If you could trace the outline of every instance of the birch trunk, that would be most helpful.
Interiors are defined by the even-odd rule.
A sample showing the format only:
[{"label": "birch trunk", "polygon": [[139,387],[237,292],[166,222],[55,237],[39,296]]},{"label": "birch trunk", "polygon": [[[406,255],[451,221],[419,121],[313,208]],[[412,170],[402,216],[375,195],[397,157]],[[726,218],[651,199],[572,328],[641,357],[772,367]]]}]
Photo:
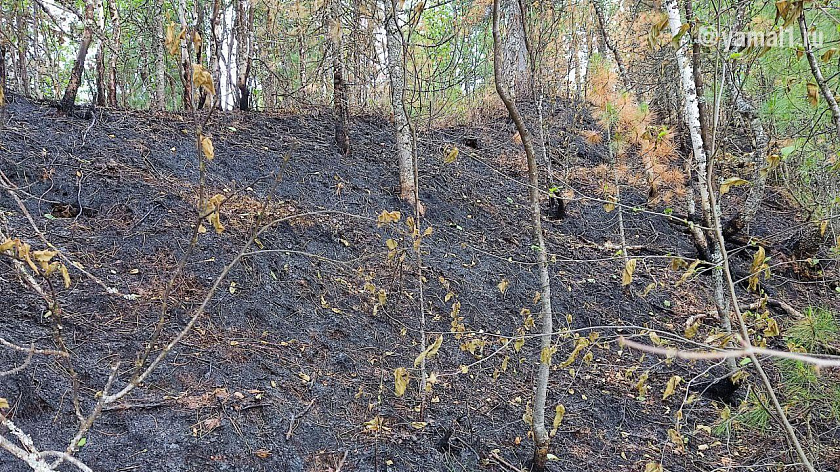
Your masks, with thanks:
[{"label": "birch trunk", "polygon": [[[704,226],[711,229],[715,221],[713,211],[717,211],[711,203],[707,156],[697,91],[693,64],[686,56],[685,52],[688,48],[688,35],[682,35],[675,49],[683,95],[683,104],[684,120],[690,135],[697,179],[696,185],[700,198]],[[717,267],[712,271],[714,286],[714,302],[721,321],[721,327],[728,333],[732,332],[729,308],[724,289],[723,273],[719,266],[723,263],[721,249],[715,238],[709,236],[692,225],[692,234],[695,239],[695,245],[699,248],[708,247],[710,261]],[[664,5],[669,21],[669,27],[673,37],[677,37],[683,25],[676,0],[667,0]],[[727,364],[732,370],[735,366],[734,359],[730,359]]]},{"label": "birch trunk", "polygon": [[553,329],[550,282],[546,247],[541,224],[541,212],[538,189],[539,181],[533,139],[514,102],[505,89],[502,67],[503,61],[499,28],[499,0],[493,0],[493,46],[495,87],[500,98],[504,103],[521,136],[527,158],[529,181],[529,195],[532,213],[533,238],[538,250],[538,261],[542,307],[541,324],[541,351],[539,369],[535,386],[534,406],[532,423],[535,445],[532,466],[532,470],[539,471],[545,470],[550,438],[545,422],[545,410],[551,359],[551,341]]},{"label": "birch trunk", "polygon": [[156,68],[155,73],[155,108],[161,110],[166,109],[166,98],[165,93],[166,77],[165,73],[166,61],[165,33],[164,28],[165,17],[164,14],[164,0],[158,0],[157,5],[159,12],[159,17],[155,19],[157,28]]},{"label": "birch trunk", "polygon": [[115,0],[108,0],[108,7],[112,29],[111,46],[109,53],[109,57],[107,73],[107,103],[109,107],[117,107],[117,60],[121,52],[121,20],[117,4]]},{"label": "birch trunk", "polygon": [[397,23],[397,14],[398,2],[394,0],[385,0],[385,25],[387,49],[387,66],[391,89],[391,103],[393,111],[396,131],[396,140],[399,166],[400,198],[413,205],[420,204],[416,197],[415,174],[415,164],[411,147],[411,132],[404,104],[405,85],[402,36]]}]

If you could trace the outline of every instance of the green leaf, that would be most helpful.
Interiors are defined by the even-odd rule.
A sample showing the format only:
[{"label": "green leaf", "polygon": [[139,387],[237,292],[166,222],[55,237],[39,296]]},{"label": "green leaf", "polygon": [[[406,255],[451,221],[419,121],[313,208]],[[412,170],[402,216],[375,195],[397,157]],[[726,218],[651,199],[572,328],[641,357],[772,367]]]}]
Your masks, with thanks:
[{"label": "green leaf", "polygon": [[87,441],[86,437],[81,437],[83,438],[80,438],[77,444],[77,447],[81,448],[81,447],[85,446],[85,445]]}]

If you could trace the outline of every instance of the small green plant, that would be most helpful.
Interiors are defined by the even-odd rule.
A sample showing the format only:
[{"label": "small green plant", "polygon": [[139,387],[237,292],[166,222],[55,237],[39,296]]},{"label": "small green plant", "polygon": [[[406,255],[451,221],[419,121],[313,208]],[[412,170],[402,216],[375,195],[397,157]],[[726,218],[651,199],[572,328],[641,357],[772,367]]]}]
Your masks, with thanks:
[{"label": "small green plant", "polygon": [[[803,411],[808,410],[813,417],[834,421],[840,421],[840,385],[822,375],[812,366],[799,361],[785,359],[777,363],[781,377],[781,386],[789,409]],[[804,317],[796,322],[786,330],[785,338],[790,349],[812,353],[836,353],[840,348],[837,343],[840,339],[840,325],[834,313],[822,308],[810,307],[804,312]]]}]

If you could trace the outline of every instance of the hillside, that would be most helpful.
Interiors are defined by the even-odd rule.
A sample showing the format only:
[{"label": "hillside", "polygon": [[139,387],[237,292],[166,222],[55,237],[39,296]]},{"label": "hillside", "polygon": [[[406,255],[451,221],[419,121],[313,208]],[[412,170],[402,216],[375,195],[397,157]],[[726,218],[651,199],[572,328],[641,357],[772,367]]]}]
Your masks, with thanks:
[{"label": "hillside", "polygon": [[[0,113],[0,166],[44,237],[102,283],[70,266],[71,286],[54,285],[63,312],[60,319],[19,279],[10,260],[0,259],[0,304],[5,307],[0,338],[57,350],[66,342],[87,412],[116,362],[122,362],[114,387],[124,386],[157,325],[167,284],[175,273],[169,315],[155,353],[185,325],[221,272],[247,240],[256,217],[276,221],[224,279],[197,324],[145,383],[96,421],[77,457],[100,471],[344,471],[509,470],[523,466],[533,451],[524,420],[540,350],[527,316],[536,312],[537,270],[530,236],[527,180],[514,126],[502,112],[468,126],[418,131],[420,197],[426,209],[419,230],[433,229],[422,241],[422,294],[407,219],[413,211],[399,200],[393,125],[379,117],[354,117],[350,123],[351,157],[336,152],[331,114],[286,115],[217,112],[204,132],[213,138],[216,154],[206,173],[206,195],[228,196],[220,211],[225,230],[218,235],[207,222],[181,273],[175,271],[195,229],[200,177],[190,115],[96,108],[89,120],[60,116],[49,105],[11,96]],[[639,260],[631,285],[622,288],[623,257],[619,255],[617,215],[598,200],[603,183],[596,168],[607,161],[606,145],[589,143],[579,132],[598,128],[588,111],[568,101],[549,106],[546,132],[553,166],[571,187],[565,220],[546,220],[557,346],[549,389],[549,410],[563,404],[566,413],[552,441],[552,470],[641,470],[657,461],[669,472],[718,470],[722,466],[776,471],[770,464],[795,462],[782,435],[741,424],[720,428],[723,405],[686,388],[728,374],[723,364],[662,358],[620,347],[618,336],[686,348],[696,348],[684,335],[688,320],[705,313],[695,341],[705,340],[717,330],[710,277],[671,268],[673,258],[696,259],[692,241],[662,213],[686,214],[679,200],[648,205],[644,189],[624,188],[624,216],[631,256]],[[63,450],[77,428],[67,361],[37,355],[29,368],[0,380],[0,396],[11,403],[10,417],[45,448]],[[804,273],[774,266],[761,288],[801,312],[812,306],[839,312],[838,268],[822,247],[819,265]],[[759,238],[774,262],[787,240],[809,226],[786,189],[771,186],[750,235]],[[819,470],[840,471],[840,430],[832,418],[806,417],[794,405],[790,411],[798,432],[818,444]],[[415,358],[420,352],[420,303],[425,303],[427,342],[444,337],[437,355],[427,360],[427,369],[438,376],[421,417]],[[6,189],[0,196],[1,233],[43,249],[44,243]],[[756,247],[732,242],[735,272],[748,275]],[[800,320],[773,309],[782,336],[768,337],[769,347],[785,347],[785,331]],[[404,397],[394,394],[394,369],[409,368],[412,380]],[[745,190],[736,187],[723,198],[723,214],[729,215],[742,204]],[[30,470],[9,455],[0,455],[0,469],[11,472]],[[750,376],[733,399],[733,416],[755,380]],[[677,374],[685,381],[664,401],[667,381]],[[25,356],[2,350],[3,365],[19,364]],[[379,214],[399,210],[399,222],[377,224]],[[743,284],[738,287],[742,305],[759,301]],[[526,333],[521,351],[499,342]],[[678,410],[685,444],[672,443]],[[443,162],[452,145],[461,151],[454,163]],[[532,105],[522,104],[531,125],[537,120]],[[109,295],[103,285],[136,296]],[[781,375],[768,359],[774,380]],[[836,370],[821,375],[839,380]]]}]

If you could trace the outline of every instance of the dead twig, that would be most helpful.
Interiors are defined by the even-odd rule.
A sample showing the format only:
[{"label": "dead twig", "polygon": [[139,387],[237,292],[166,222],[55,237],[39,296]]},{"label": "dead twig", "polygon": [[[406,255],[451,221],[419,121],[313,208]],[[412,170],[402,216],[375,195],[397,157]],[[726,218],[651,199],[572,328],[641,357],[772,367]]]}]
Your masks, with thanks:
[{"label": "dead twig", "polygon": [[289,428],[285,436],[287,441],[291,439],[298,420],[302,418],[312,407],[314,405],[315,399],[313,398],[304,409],[300,412],[296,414],[293,413],[290,417],[290,423]]}]

